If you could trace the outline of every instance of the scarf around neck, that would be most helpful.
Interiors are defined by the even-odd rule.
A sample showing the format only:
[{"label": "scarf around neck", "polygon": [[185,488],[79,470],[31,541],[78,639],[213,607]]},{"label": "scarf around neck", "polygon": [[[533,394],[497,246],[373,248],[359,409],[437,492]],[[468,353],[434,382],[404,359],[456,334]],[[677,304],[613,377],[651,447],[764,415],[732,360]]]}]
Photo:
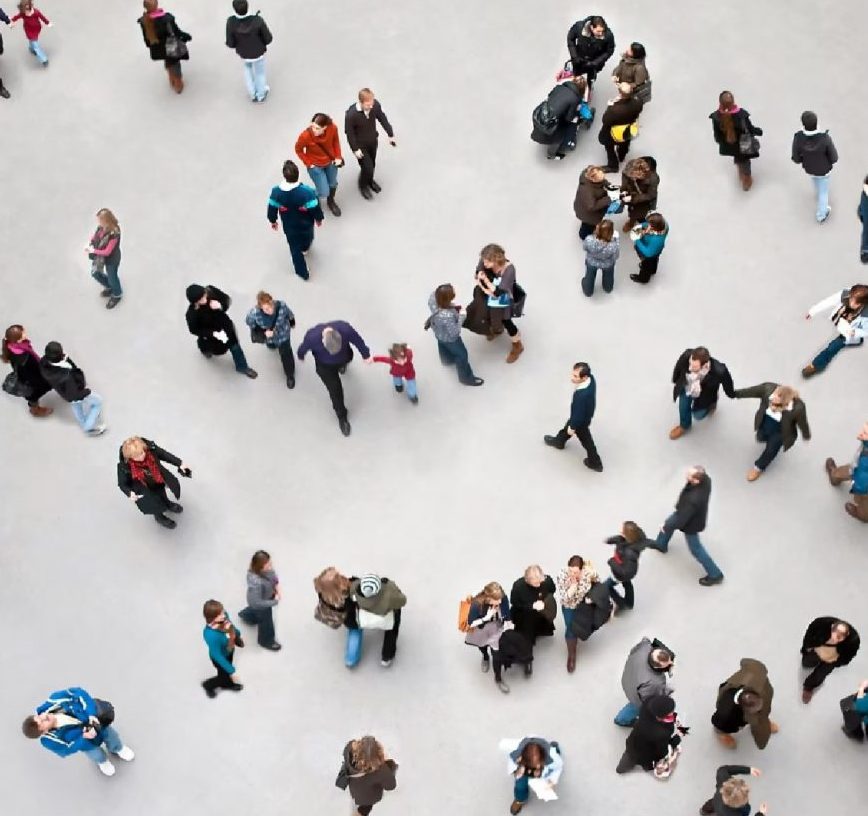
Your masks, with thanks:
[{"label": "scarf around neck", "polygon": [[686,389],[687,396],[695,399],[700,396],[701,386],[703,380],[710,370],[710,361],[703,365],[698,372],[691,372],[689,369],[686,375],[687,381]]},{"label": "scarf around neck", "polygon": [[40,357],[33,348],[30,340],[23,340],[17,343],[7,343],[8,349],[14,354],[28,354],[33,357],[36,361],[40,361]]},{"label": "scarf around neck", "polygon": [[148,449],[142,461],[129,460],[129,464],[132,477],[135,481],[146,483],[149,479],[159,485],[164,484],[165,480],[160,471],[158,463],[153,453]]}]

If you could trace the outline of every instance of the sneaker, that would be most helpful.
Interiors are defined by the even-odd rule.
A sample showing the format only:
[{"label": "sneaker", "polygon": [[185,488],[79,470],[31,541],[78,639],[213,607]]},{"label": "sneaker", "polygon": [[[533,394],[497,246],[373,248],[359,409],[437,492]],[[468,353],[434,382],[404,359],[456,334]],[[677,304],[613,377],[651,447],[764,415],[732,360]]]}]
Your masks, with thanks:
[{"label": "sneaker", "polygon": [[804,367],[801,372],[803,378],[807,379],[816,374],[817,370],[815,366],[811,363]]},{"label": "sneaker", "polygon": [[820,224],[824,223],[829,217],[832,209],[831,206],[828,206],[825,213],[822,217],[817,219],[817,223]]},{"label": "sneaker", "polygon": [[506,694],[510,693],[510,688],[507,683],[502,680],[496,683],[497,688],[503,693]]},{"label": "sneaker", "polygon": [[699,579],[699,584],[706,587],[713,586],[722,583],[724,579],[722,575],[717,577],[711,577],[707,575]]},{"label": "sneaker", "polygon": [[405,387],[401,384],[394,386],[396,392],[398,393],[402,393]]},{"label": "sneaker", "polygon": [[132,761],[135,757],[134,751],[127,746],[123,746],[119,751],[115,752],[118,757],[122,760],[128,762]]},{"label": "sneaker", "polygon": [[97,766],[103,775],[110,777],[114,775],[116,770],[113,764],[107,759],[102,762],[98,763],[98,766]]},{"label": "sneaker", "polygon": [[105,308],[110,310],[114,308],[121,302],[121,298],[116,296],[112,296],[107,300]]},{"label": "sneaker", "polygon": [[813,696],[814,692],[812,689],[802,688],[801,699],[803,704],[809,704]]},{"label": "sneaker", "polygon": [[380,661],[380,665],[384,668],[388,668],[392,665],[393,661],[394,660],[390,659],[388,660],[382,660]]},{"label": "sneaker", "polygon": [[103,434],[107,429],[107,424],[103,423],[96,426],[90,430],[85,433],[90,436],[99,436]]},{"label": "sneaker", "polygon": [[255,101],[260,102],[260,103],[266,101],[267,98],[270,91],[270,89],[267,85],[262,96],[256,99]]}]

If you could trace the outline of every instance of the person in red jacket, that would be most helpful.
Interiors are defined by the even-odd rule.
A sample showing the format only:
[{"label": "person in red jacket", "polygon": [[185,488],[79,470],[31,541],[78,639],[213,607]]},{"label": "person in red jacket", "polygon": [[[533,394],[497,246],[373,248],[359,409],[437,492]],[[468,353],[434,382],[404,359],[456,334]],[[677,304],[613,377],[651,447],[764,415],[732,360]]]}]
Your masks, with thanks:
[{"label": "person in red jacket", "polygon": [[295,146],[296,153],[306,167],[320,199],[324,199],[331,213],[337,217],[341,217],[341,211],[335,200],[335,195],[338,185],[338,169],[344,165],[336,126],[330,116],[324,113],[316,113],[308,127],[298,136]]},{"label": "person in red jacket", "polygon": [[394,343],[389,350],[389,356],[372,356],[374,362],[386,363],[390,365],[390,372],[395,390],[399,393],[403,392],[406,383],[406,393],[412,403],[417,405],[418,399],[415,370],[413,364],[413,351],[404,343]]},{"label": "person in red jacket", "polygon": [[43,22],[48,28],[52,25],[48,19],[39,9],[35,8],[31,0],[23,0],[18,4],[19,12],[11,18],[11,23],[14,27],[18,20],[23,20],[24,33],[28,41],[28,48],[45,68],[49,65],[49,60],[38,41]]}]

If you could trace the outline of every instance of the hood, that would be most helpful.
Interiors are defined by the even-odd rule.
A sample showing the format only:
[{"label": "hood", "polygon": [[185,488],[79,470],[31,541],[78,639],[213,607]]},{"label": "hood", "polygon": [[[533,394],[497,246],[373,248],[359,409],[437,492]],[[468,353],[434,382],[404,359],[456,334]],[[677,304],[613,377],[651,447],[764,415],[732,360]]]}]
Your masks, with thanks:
[{"label": "hood", "polygon": [[552,760],[551,753],[551,744],[545,739],[537,737],[525,737],[520,742],[516,749],[510,753],[510,758],[518,765],[523,751],[526,746],[531,743],[536,743],[544,750],[544,765],[550,764]]},{"label": "hood", "polygon": [[760,661],[752,658],[743,658],[740,663],[741,668],[733,678],[737,680],[737,684],[743,686],[759,693],[764,688],[768,681],[768,674],[766,666]]},{"label": "hood", "polygon": [[802,138],[802,148],[807,151],[812,151],[825,148],[825,138],[828,132],[810,131],[802,130],[799,134]]},{"label": "hood", "polygon": [[243,35],[251,34],[258,27],[258,15],[252,15],[242,16],[235,14],[235,25],[236,33]]},{"label": "hood", "polygon": [[623,57],[622,60],[625,64],[630,65],[644,65],[646,58],[627,57]]}]

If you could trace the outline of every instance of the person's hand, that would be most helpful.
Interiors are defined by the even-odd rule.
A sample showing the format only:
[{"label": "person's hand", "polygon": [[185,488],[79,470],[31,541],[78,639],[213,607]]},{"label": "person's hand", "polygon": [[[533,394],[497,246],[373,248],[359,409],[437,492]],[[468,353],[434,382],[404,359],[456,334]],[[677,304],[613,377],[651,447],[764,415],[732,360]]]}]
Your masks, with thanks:
[{"label": "person's hand", "polygon": [[767,803],[763,802],[760,806],[758,810],[759,813],[766,814],[768,811],[768,807]]},{"label": "person's hand", "polygon": [[230,680],[234,683],[239,683],[239,678],[237,674],[237,673],[230,675]]},{"label": "person's hand", "polygon": [[275,588],[274,595],[274,599],[278,601],[282,600],[282,594],[279,589],[280,588]]},{"label": "person's hand", "polygon": [[86,254],[90,254],[93,250],[91,245],[87,245],[84,250]]},{"label": "person's hand", "polygon": [[374,361],[372,357],[368,356],[370,357],[364,358],[363,357],[363,362],[366,364],[373,364]]},{"label": "person's hand", "polygon": [[519,764],[516,769],[514,773],[515,778],[519,778],[524,774],[525,770],[523,766],[524,765]]},{"label": "person's hand", "polygon": [[222,309],[222,304],[215,299],[209,300],[209,307],[214,310],[218,310]]},{"label": "person's hand", "polygon": [[192,476],[192,469],[183,462],[178,466],[178,472],[183,476],[188,478]]},{"label": "person's hand", "polygon": [[270,222],[270,227],[272,230],[277,231],[278,229],[278,225],[276,221],[274,222]]},{"label": "person's hand", "polygon": [[533,603],[532,608],[537,611],[542,611],[544,608],[544,603],[542,600],[538,600]]},{"label": "person's hand", "polygon": [[53,27],[53,23],[50,22],[46,24],[46,27],[49,28]]},{"label": "person's hand", "polygon": [[131,501],[136,502],[142,497],[140,496],[134,492],[131,492],[128,496]]},{"label": "person's hand", "polygon": [[91,726],[86,728],[82,730],[82,736],[87,739],[94,739],[97,735],[96,729]]},{"label": "person's hand", "polygon": [[755,767],[751,767],[750,772],[751,776],[756,777],[760,777],[762,773],[761,770]]},{"label": "person's hand", "polygon": [[274,330],[270,329],[266,330],[265,329],[264,335],[265,333],[265,337],[270,339],[274,334]]},{"label": "person's hand", "polygon": [[360,149],[354,151],[354,155],[355,155],[357,159],[361,160],[363,157],[363,151]]},{"label": "person's hand", "polygon": [[323,223],[322,219],[314,222],[316,227],[321,227]]},{"label": "person's hand", "polygon": [[344,166],[345,162],[342,158],[338,158],[334,159],[333,163],[336,167],[340,167]]},{"label": "person's hand", "polygon": [[568,426],[567,432],[568,436],[573,437],[571,436],[575,436],[576,432],[573,428],[569,427]]},{"label": "person's hand", "polygon": [[806,320],[810,320],[812,317],[813,316],[809,313],[806,313],[805,318]]}]

